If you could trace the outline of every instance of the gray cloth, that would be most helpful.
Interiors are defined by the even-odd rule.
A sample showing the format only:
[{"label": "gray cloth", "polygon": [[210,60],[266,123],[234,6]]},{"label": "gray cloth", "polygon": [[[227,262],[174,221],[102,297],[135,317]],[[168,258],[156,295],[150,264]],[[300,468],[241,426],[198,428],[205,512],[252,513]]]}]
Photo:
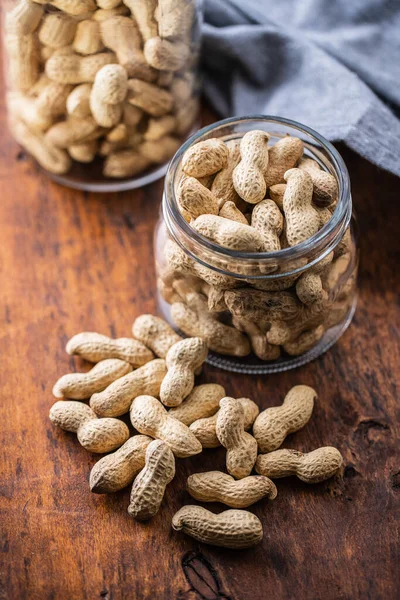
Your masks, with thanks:
[{"label": "gray cloth", "polygon": [[394,115],[400,108],[400,0],[205,0],[205,10],[203,60],[205,95],[223,117],[260,113],[291,118],[312,127],[331,141],[343,141],[353,150],[379,166],[400,175],[400,119]]}]

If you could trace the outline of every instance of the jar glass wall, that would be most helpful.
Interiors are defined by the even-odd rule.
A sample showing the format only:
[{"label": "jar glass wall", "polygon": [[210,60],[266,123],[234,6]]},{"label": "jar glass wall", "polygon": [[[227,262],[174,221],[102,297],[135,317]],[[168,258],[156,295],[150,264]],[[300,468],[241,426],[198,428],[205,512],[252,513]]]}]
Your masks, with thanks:
[{"label": "jar glass wall", "polygon": [[6,95],[10,129],[15,138],[53,179],[71,187],[93,191],[115,191],[143,186],[165,175],[168,162],[182,143],[198,126],[199,85],[198,72],[202,0],[82,0],[78,1],[62,0],[47,3],[28,0],[5,0],[2,9]]},{"label": "jar glass wall", "polygon": [[[267,116],[226,119],[203,129],[185,143],[172,160],[166,177],[161,216],[155,234],[155,251],[159,309],[168,322],[186,336],[200,335],[205,338],[210,348],[209,362],[224,369],[246,373],[269,373],[297,367],[315,358],[334,344],[350,324],[356,305],[356,283],[358,259],[349,177],[342,158],[332,145],[316,132],[296,122]],[[198,233],[183,217],[178,206],[178,186],[182,176],[182,157],[186,150],[195,143],[212,138],[219,138],[225,141],[238,140],[247,132],[255,129],[269,132],[271,144],[288,135],[300,138],[304,145],[304,156],[313,159],[336,178],[338,186],[337,204],[328,213],[326,208],[320,208],[322,224],[318,232],[308,239],[294,246],[267,253],[255,252],[249,253],[233,251],[218,245]],[[299,299],[302,282],[311,277],[318,277],[322,295],[320,300],[310,302]]]}]

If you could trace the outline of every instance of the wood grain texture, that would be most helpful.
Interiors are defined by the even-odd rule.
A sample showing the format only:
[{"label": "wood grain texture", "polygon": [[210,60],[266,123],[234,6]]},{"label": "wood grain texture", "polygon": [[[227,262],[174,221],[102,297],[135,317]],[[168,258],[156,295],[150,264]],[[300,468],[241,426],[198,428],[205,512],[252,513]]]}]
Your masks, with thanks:
[{"label": "wood grain texture", "polygon": [[[112,336],[129,336],[133,319],[142,312],[156,312],[152,238],[162,192],[162,182],[134,192],[106,195],[80,193],[55,185],[28,160],[6,132],[1,146],[0,259],[2,282],[0,287],[1,419],[2,475],[0,482],[1,553],[0,600],[66,600],[171,598],[179,600],[286,600],[395,599],[399,588],[397,554],[400,493],[400,461],[398,453],[399,315],[398,239],[400,228],[400,180],[375,168],[340,146],[350,171],[361,236],[360,302],[353,324],[336,346],[318,360],[295,371],[266,377],[241,376],[206,368],[199,381],[222,383],[230,396],[250,396],[263,408],[280,403],[290,387],[301,382],[315,387],[320,395],[311,422],[283,445],[307,451],[322,445],[336,445],[346,458],[343,477],[311,487],[293,478],[278,481],[278,497],[274,502],[262,501],[250,509],[262,519],[265,535],[262,544],[251,550],[236,552],[204,546],[171,530],[171,517],[189,498],[184,486],[189,473],[224,468],[224,450],[210,450],[192,458],[177,461],[177,477],[168,488],[160,513],[149,523],[138,523],[128,517],[129,489],[106,497],[89,493],[89,470],[98,457],[85,452],[73,435],[54,428],[48,418],[53,383],[61,374],[86,366],[63,352],[67,338],[82,330],[94,330]],[[5,130],[4,105],[1,111],[1,128]],[[215,116],[205,111],[205,123]]]}]

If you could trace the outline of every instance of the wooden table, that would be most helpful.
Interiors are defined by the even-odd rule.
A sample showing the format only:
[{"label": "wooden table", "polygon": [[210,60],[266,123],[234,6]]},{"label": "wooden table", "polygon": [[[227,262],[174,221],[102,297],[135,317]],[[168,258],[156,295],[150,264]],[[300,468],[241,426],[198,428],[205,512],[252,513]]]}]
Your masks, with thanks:
[{"label": "wooden table", "polygon": [[[190,499],[184,488],[187,476],[196,471],[224,468],[224,451],[216,450],[178,462],[176,479],[168,488],[160,513],[147,524],[135,522],[127,514],[129,489],[110,496],[94,495],[88,490],[88,472],[97,459],[78,444],[75,436],[54,428],[48,419],[53,383],[61,374],[81,367],[63,351],[68,338],[78,331],[92,330],[115,336],[129,336],[134,318],[143,312],[156,312],[152,238],[163,187],[162,181],[139,191],[107,195],[80,193],[55,185],[28,160],[6,132],[1,147],[0,255],[1,367],[2,420],[1,425],[2,471],[0,497],[2,538],[0,599],[22,600],[139,599],[216,600],[314,600],[395,599],[399,589],[396,520],[399,516],[400,470],[396,424],[399,376],[399,286],[400,180],[374,167],[340,146],[351,175],[354,199],[361,231],[360,302],[352,325],[335,347],[313,363],[294,371],[267,377],[241,376],[206,367],[200,381],[222,383],[230,396],[250,396],[263,408],[280,403],[291,385],[302,383],[316,387],[319,397],[311,423],[284,443],[286,447],[309,450],[322,445],[336,445],[346,458],[343,477],[311,487],[293,478],[278,481],[279,495],[274,502],[263,501],[251,508],[262,520],[265,534],[262,544],[242,553],[204,546],[170,528],[173,513]],[[204,122],[213,120],[213,115],[205,110]],[[6,128],[3,106],[0,126]]]}]

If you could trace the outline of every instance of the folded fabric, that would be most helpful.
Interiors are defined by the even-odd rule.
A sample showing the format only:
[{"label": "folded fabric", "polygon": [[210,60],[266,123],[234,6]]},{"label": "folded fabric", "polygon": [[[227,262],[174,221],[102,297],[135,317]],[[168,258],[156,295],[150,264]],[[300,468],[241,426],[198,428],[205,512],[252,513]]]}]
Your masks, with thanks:
[{"label": "folded fabric", "polygon": [[400,2],[395,0],[235,0],[206,0],[203,33],[203,58],[204,86],[206,97],[223,117],[260,113],[290,118],[312,127],[331,141],[342,141],[359,154],[381,167],[400,176],[400,119],[394,114],[400,107]]}]

